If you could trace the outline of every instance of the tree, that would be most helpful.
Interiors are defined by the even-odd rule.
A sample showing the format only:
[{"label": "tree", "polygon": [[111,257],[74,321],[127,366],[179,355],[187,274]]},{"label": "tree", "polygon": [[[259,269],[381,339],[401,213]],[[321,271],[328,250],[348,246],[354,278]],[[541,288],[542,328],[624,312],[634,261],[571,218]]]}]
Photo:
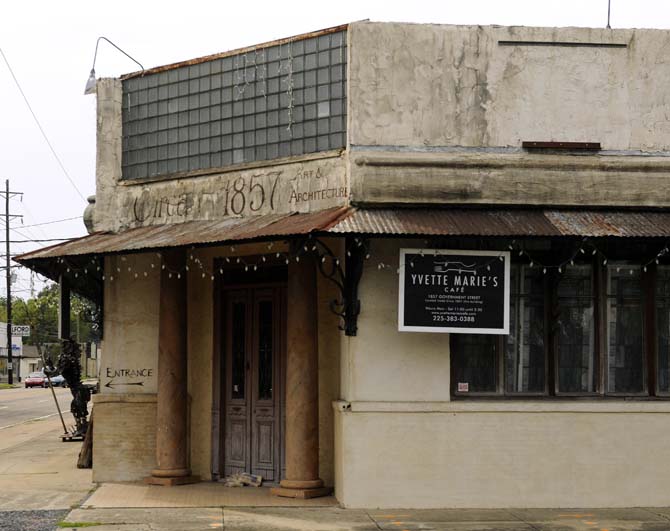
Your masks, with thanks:
[{"label": "tree", "polygon": [[[60,346],[58,334],[59,285],[52,283],[41,290],[37,296],[30,299],[12,298],[12,318],[13,324],[31,326],[31,335],[25,338],[24,344],[35,345],[40,355],[50,356],[55,360],[60,353]],[[73,293],[71,301],[71,321],[73,325],[72,334],[75,340],[82,342],[96,341],[100,340],[100,310],[95,304]],[[0,298],[0,320],[6,322],[6,298]],[[48,345],[50,347],[48,351],[44,348]]]}]

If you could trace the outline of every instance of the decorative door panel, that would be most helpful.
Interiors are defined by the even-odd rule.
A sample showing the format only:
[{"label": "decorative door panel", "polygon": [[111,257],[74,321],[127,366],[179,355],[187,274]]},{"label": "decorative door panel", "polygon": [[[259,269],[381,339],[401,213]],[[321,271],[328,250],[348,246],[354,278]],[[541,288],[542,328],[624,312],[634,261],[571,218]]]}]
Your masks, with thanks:
[{"label": "decorative door panel", "polygon": [[252,317],[252,309],[245,291],[228,292],[226,303],[226,320],[225,339],[226,343],[225,384],[225,460],[224,475],[247,471],[249,460],[248,444],[250,429],[248,399],[248,392],[250,345],[249,340]]},{"label": "decorative door panel", "polygon": [[226,367],[225,414],[224,425],[226,429],[223,471],[225,475],[243,471],[261,475],[267,483],[279,483],[283,458],[281,419],[282,403],[282,382],[285,335],[282,329],[284,322],[284,289],[277,287],[253,288],[226,292],[225,342]]}]

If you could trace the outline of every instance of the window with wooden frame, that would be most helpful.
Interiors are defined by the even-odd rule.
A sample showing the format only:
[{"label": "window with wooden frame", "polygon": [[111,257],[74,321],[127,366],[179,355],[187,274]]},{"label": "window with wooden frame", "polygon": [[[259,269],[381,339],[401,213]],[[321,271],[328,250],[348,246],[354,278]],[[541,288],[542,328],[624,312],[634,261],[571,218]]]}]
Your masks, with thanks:
[{"label": "window with wooden frame", "polygon": [[512,264],[510,294],[510,334],[506,336],[459,334],[450,335],[452,394],[457,397],[534,396],[565,397],[670,397],[670,266],[650,267],[645,271],[639,266],[623,262],[613,262],[605,265],[601,263],[579,263],[566,266],[559,272],[554,270],[545,274],[540,268],[519,264]]}]

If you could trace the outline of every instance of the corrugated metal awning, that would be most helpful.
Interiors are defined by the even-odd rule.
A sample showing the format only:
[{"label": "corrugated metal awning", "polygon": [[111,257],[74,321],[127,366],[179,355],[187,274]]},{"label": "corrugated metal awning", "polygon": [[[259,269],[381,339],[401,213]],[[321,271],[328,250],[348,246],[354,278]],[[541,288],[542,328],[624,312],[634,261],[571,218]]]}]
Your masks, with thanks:
[{"label": "corrugated metal awning", "polygon": [[350,211],[347,207],[338,207],[318,212],[310,213],[276,214],[242,218],[228,218],[223,220],[205,221],[197,221],[132,228],[118,233],[104,232],[94,233],[84,237],[34,251],[18,256],[14,260],[27,265],[32,261],[59,257],[106,254],[195,245],[202,245],[236,241],[250,241],[267,238],[302,235],[327,230]]},{"label": "corrugated metal awning", "polygon": [[572,236],[583,237],[670,237],[670,212],[609,210],[597,211],[576,210],[442,209],[364,209],[338,207],[314,213],[270,215],[209,221],[198,221],[134,228],[118,233],[95,233],[81,238],[31,252],[15,257],[16,261],[28,266],[51,258],[97,255],[195,245],[203,245],[304,235],[312,233],[326,235],[364,234],[368,235],[538,237]]},{"label": "corrugated metal awning", "polygon": [[328,232],[338,234],[457,236],[539,237],[566,236],[591,237],[670,237],[670,212],[651,211],[601,210],[566,210],[546,209],[542,210],[478,209],[353,209],[341,218]]}]

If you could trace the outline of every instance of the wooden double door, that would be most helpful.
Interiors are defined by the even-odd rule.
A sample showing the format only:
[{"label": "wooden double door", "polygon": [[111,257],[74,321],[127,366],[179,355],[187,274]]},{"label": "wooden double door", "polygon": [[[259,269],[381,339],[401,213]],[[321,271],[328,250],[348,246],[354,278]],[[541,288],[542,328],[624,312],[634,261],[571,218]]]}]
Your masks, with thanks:
[{"label": "wooden double door", "polygon": [[266,286],[224,290],[224,339],[223,410],[224,417],[223,472],[225,476],[240,472],[248,472],[262,476],[265,483],[278,483],[283,476],[284,449],[283,444],[284,384],[286,340],[286,290],[284,285]]}]

